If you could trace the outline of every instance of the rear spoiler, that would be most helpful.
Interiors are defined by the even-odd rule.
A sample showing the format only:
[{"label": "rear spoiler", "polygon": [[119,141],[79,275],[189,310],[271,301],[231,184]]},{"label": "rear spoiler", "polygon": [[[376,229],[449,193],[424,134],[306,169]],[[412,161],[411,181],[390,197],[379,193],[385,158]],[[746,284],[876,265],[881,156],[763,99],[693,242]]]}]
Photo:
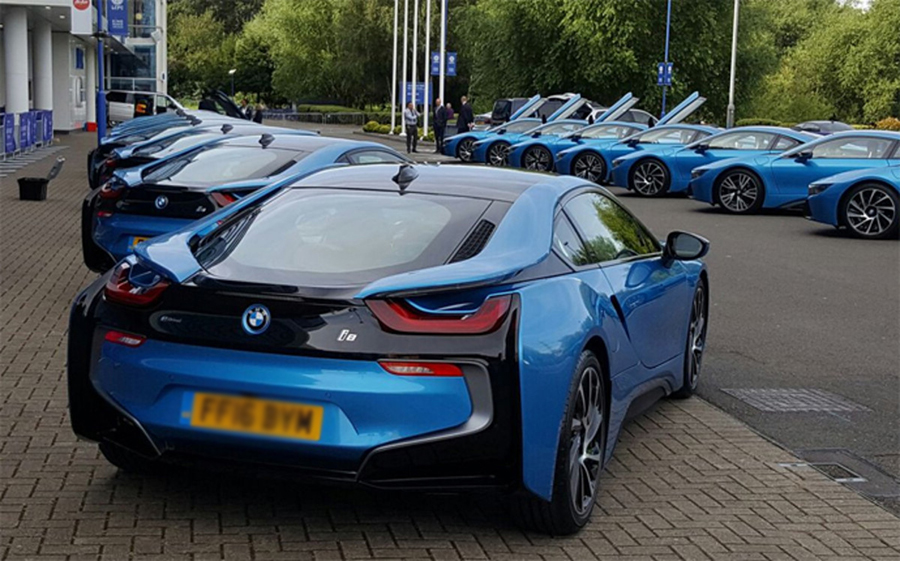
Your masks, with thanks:
[{"label": "rear spoiler", "polygon": [[[467,260],[387,277],[369,284],[355,296],[360,299],[414,294],[466,288],[506,282],[524,269],[539,263],[551,252],[554,210],[559,199],[570,190],[585,185],[584,180],[573,177],[556,177],[552,183],[537,184],[526,190],[509,209],[490,241],[481,253]],[[528,232],[529,243],[522,244],[522,232]]]}]

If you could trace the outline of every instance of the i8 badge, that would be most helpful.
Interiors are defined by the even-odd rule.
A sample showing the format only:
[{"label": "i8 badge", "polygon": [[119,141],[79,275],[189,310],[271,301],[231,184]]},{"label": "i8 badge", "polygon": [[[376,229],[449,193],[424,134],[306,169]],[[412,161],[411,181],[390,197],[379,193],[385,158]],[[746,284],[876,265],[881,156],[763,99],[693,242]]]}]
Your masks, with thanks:
[{"label": "i8 badge", "polygon": [[248,334],[255,335],[259,335],[266,331],[270,323],[271,315],[268,309],[264,305],[255,304],[246,309],[243,314],[242,321],[242,327]]},{"label": "i8 badge", "polygon": [[163,210],[167,206],[169,202],[168,198],[164,195],[159,195],[154,202],[155,208],[159,210]]}]

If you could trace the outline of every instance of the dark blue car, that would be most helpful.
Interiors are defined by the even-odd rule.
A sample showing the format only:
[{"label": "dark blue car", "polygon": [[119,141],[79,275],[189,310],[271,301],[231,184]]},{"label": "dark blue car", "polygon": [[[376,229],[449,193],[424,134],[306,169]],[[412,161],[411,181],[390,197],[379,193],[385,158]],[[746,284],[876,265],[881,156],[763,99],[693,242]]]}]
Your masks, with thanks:
[{"label": "dark blue car", "polygon": [[85,264],[94,271],[103,271],[132,251],[136,245],[150,238],[176,230],[195,220],[202,218],[274,181],[299,174],[308,173],[328,166],[410,161],[393,149],[377,143],[291,134],[267,134],[220,138],[180,152],[161,160],[115,172],[112,178],[85,198],[82,209],[82,244]]},{"label": "dark blue car", "polygon": [[104,457],[123,470],[151,470],[170,462],[226,466],[281,466],[305,480],[316,478],[388,488],[466,489],[498,488],[512,493],[514,515],[523,526],[554,534],[574,533],[587,522],[599,493],[600,473],[610,459],[625,419],[663,395],[690,396],[698,385],[708,314],[707,241],[679,231],[661,242],[606,190],[581,179],[507,170],[451,166],[375,165],[337,168],[273,184],[182,229],[146,243],[76,296],[69,328],[68,373],[71,423],[77,435],[99,442]]}]

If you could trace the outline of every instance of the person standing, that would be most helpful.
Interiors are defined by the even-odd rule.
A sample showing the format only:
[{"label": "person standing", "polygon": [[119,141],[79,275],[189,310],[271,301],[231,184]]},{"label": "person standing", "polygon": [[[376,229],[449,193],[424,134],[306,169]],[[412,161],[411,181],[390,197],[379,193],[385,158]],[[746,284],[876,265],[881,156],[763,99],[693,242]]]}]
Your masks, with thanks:
[{"label": "person standing", "polygon": [[439,97],[435,103],[434,123],[435,153],[442,153],[444,135],[447,122],[447,111]]},{"label": "person standing", "polygon": [[406,141],[407,153],[413,152],[417,152],[418,118],[419,114],[413,102],[409,102],[406,109],[403,111],[403,116],[406,134]]},{"label": "person standing", "polygon": [[461,104],[459,116],[457,120],[457,133],[465,133],[470,131],[474,125],[474,114],[470,104],[469,105],[467,96],[461,96]]}]

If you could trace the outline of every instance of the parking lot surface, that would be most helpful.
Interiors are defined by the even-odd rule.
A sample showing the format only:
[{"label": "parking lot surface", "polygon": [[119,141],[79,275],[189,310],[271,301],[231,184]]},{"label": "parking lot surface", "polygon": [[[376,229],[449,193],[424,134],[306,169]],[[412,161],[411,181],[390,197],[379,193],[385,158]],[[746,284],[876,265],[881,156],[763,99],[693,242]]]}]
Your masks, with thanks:
[{"label": "parking lot surface", "polygon": [[[0,326],[0,383],[2,391],[0,466],[3,476],[0,492],[0,559],[157,559],[161,560],[254,559],[609,559],[883,559],[900,559],[900,519],[851,489],[832,480],[728,414],[702,400],[666,401],[628,425],[605,476],[592,524],[577,536],[556,539],[522,532],[511,526],[497,497],[402,494],[305,486],[299,482],[178,471],[165,478],[120,474],[100,457],[95,445],[76,440],[68,424],[64,370],[68,307],[78,290],[95,277],[80,263],[79,202],[86,193],[84,158],[96,137],[77,134],[62,137],[68,163],[44,202],[18,202],[15,178],[46,173],[54,160],[48,157],[2,179],[0,190]],[[792,423],[809,444],[817,422],[823,448],[858,431],[875,431],[883,441],[859,439],[870,448],[855,448],[889,468],[896,455],[896,371],[897,313],[896,287],[881,284],[898,262],[896,245],[860,243],[816,234],[801,218],[763,217],[755,224],[710,213],[686,200],[640,201],[625,200],[658,233],[677,227],[696,230],[714,240],[710,264],[714,292],[710,346],[701,391],[709,400],[733,410],[791,447]],[[808,387],[830,392],[800,397],[834,407],[834,396],[865,409],[790,414],[788,420],[766,421],[768,414],[722,390]],[[841,289],[858,307],[860,317],[845,317],[850,304],[822,301]],[[756,403],[792,403],[761,393]],[[820,268],[809,271],[808,261],[821,258]],[[784,246],[774,246],[770,236],[783,237]],[[814,241],[831,249],[813,253]],[[877,332],[887,340],[868,341]],[[880,384],[880,398],[869,387]],[[893,426],[893,448],[886,436]]]}]

